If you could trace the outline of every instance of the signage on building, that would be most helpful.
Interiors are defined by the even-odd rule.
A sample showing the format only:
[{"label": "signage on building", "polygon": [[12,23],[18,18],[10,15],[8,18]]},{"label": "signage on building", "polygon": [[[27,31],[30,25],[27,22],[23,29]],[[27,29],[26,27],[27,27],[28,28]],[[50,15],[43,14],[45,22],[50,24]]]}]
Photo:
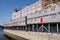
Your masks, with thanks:
[{"label": "signage on building", "polygon": [[40,18],[40,23],[44,22],[43,21],[43,18]]}]

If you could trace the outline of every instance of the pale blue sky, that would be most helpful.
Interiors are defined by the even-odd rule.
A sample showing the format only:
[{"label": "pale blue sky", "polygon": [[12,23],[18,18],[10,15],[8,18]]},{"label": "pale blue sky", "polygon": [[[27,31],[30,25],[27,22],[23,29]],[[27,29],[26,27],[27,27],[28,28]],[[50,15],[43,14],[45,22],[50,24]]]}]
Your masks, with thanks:
[{"label": "pale blue sky", "polygon": [[22,9],[23,8],[28,4],[30,4],[36,1],[37,0],[0,0],[0,24],[2,24],[6,22],[10,21],[12,14],[12,12],[14,8],[18,8]]}]

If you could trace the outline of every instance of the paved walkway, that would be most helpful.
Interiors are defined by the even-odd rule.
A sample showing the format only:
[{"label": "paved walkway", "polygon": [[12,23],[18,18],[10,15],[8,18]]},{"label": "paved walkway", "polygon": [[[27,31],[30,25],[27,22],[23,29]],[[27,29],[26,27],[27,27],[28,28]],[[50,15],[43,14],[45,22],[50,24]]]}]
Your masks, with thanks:
[{"label": "paved walkway", "polygon": [[60,34],[54,33],[48,33],[36,32],[29,32],[17,30],[4,30],[5,33],[8,33],[21,37],[31,40],[60,40]]}]

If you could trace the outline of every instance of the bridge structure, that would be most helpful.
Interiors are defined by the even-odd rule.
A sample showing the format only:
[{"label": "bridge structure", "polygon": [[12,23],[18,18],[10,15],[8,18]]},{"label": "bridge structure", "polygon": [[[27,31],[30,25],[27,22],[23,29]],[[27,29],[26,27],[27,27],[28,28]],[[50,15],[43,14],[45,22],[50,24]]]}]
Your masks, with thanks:
[{"label": "bridge structure", "polygon": [[[14,19],[14,20],[11,21],[9,22],[4,24],[5,28],[4,33],[10,36],[16,38],[16,40],[20,40],[20,38],[19,37],[25,38],[26,40],[60,40],[60,18],[59,17],[60,17],[60,3],[59,3],[59,0],[56,2],[56,0],[54,0],[54,1],[52,0],[52,2],[50,3],[47,0],[45,0],[41,2],[47,1],[49,3],[49,5],[47,5],[43,8],[42,9],[40,8],[38,9],[38,6],[37,9],[34,9],[35,12],[33,12],[32,13],[30,12],[30,15],[28,11],[28,14],[27,14],[23,17],[20,16],[20,18],[19,19],[14,19],[14,18],[16,18],[16,17],[12,18],[12,19]],[[39,2],[40,0],[36,2],[39,3],[39,5],[41,4]],[[44,5],[41,6],[44,6],[45,5],[45,3],[43,3]],[[13,14],[16,14],[17,12]],[[35,5],[37,5],[35,4]],[[23,12],[21,11],[21,12]],[[51,1],[51,0],[50,0]],[[31,5],[30,5],[31,6]],[[39,6],[40,7],[40,6]],[[34,8],[34,7],[33,7]],[[37,9],[38,9],[38,10]],[[40,10],[41,9],[41,10]],[[32,10],[33,11],[33,10]],[[19,11],[18,11],[19,12]],[[14,36],[15,36],[15,37]]]}]

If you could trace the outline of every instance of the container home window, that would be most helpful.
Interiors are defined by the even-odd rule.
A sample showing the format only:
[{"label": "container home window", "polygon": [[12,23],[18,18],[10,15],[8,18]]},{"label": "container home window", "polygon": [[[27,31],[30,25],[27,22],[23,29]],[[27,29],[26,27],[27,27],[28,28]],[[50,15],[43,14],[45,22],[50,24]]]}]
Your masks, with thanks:
[{"label": "container home window", "polygon": [[51,11],[55,11],[56,6],[52,7],[51,6]]},{"label": "container home window", "polygon": [[44,10],[44,13],[48,12],[46,11],[48,10]]},{"label": "container home window", "polygon": [[56,15],[51,15],[51,19],[55,20],[56,19]]},{"label": "container home window", "polygon": [[57,13],[60,14],[60,12]]}]

